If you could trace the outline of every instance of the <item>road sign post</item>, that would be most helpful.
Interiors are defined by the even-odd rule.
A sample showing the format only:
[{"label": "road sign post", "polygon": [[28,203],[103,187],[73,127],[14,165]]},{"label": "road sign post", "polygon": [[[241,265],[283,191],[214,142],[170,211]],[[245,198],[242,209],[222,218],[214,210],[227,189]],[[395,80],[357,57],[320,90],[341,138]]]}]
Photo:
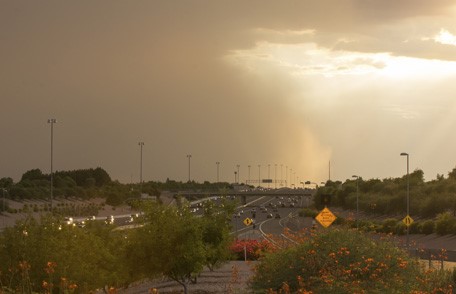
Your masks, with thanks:
[{"label": "road sign post", "polygon": [[253,221],[251,221],[253,220],[249,218],[245,218],[243,222],[243,223],[247,226],[251,225]]},{"label": "road sign post", "polygon": [[324,228],[328,227],[335,221],[336,217],[326,206],[315,218]]},{"label": "road sign post", "polygon": [[402,220],[404,224],[408,227],[412,224],[414,220],[408,215]]}]

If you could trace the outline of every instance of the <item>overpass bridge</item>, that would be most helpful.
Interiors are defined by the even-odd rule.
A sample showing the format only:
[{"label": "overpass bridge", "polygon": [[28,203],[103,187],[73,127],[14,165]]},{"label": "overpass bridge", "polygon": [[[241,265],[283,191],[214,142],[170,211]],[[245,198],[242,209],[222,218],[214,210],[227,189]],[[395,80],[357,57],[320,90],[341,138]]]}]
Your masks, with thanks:
[{"label": "overpass bridge", "polygon": [[315,189],[299,188],[295,189],[287,188],[282,188],[278,189],[252,189],[238,190],[234,189],[221,191],[185,191],[173,192],[174,196],[182,196],[188,198],[194,199],[207,197],[220,196],[228,196],[245,197],[249,196],[260,197],[310,197],[314,195],[316,190]]}]

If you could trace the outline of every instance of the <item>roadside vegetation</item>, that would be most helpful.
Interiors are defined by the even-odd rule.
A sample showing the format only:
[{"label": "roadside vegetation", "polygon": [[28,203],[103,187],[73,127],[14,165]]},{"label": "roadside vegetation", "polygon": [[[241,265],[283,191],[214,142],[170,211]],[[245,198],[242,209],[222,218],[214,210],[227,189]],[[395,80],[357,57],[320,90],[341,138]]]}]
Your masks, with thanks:
[{"label": "roadside vegetation", "polygon": [[255,293],[370,293],[452,293],[455,285],[454,276],[454,271],[444,270],[426,270],[422,267],[417,259],[411,257],[405,252],[387,240],[374,240],[364,233],[355,230],[344,228],[328,229],[321,233],[313,235],[306,232],[287,237],[294,239],[295,243],[289,243],[287,247],[277,249],[265,255],[256,266],[256,274],[252,282],[252,286]]},{"label": "roadside vegetation", "polygon": [[[160,195],[162,191],[169,191],[176,194],[180,191],[223,191],[232,187],[227,183],[208,183],[210,182],[198,183],[193,181],[187,182],[180,182],[167,179],[164,183],[151,181],[142,183],[141,187],[138,183],[123,184],[117,181],[111,179],[110,175],[103,169],[99,167],[97,168],[84,169],[69,171],[56,171],[53,176],[53,196],[57,199],[71,199],[90,200],[96,198],[100,198],[105,199],[105,204],[113,206],[117,206],[131,201],[140,198],[142,193],[151,196],[155,196],[160,202]],[[0,189],[5,189],[0,192],[6,195],[0,198],[0,212],[5,211],[11,213],[26,213],[30,211],[39,212],[50,212],[50,204],[34,205],[33,207],[27,206],[20,210],[9,206],[8,200],[22,201],[27,200],[40,200],[49,201],[50,189],[50,174],[45,174],[39,169],[32,169],[24,173],[19,181],[15,183],[12,178],[8,177],[0,178]],[[53,207],[53,213],[57,213],[62,215],[83,216],[95,215],[100,208],[98,207],[68,207],[68,204],[62,204]]]},{"label": "roadside vegetation", "polygon": [[[404,234],[406,229],[402,221],[406,203],[406,177],[381,180],[348,180],[344,182],[328,182],[318,189],[314,201],[316,207],[300,211],[301,216],[314,217],[322,206],[328,205],[354,211],[358,197],[360,210],[366,215],[385,216],[382,221],[360,220],[358,224],[359,230],[353,230],[356,225],[353,219],[338,217],[335,226],[328,229],[295,233],[284,231],[287,241],[273,243],[232,239],[230,225],[235,206],[235,202],[224,200],[218,205],[210,201],[205,202],[198,217],[192,212],[187,202],[179,198],[176,206],[165,206],[159,201],[136,201],[140,198],[139,185],[114,182],[103,169],[93,169],[54,173],[56,197],[105,198],[107,204],[129,203],[144,212],[134,222],[135,228],[126,230],[99,221],[87,220],[84,227],[65,224],[63,216],[83,207],[56,206],[50,211],[49,207],[30,205],[23,208],[23,212],[43,211],[41,219],[25,218],[12,227],[5,228],[0,235],[0,293],[89,293],[99,288],[109,293],[137,282],[166,278],[176,281],[187,294],[189,284],[198,282],[198,277],[204,268],[214,270],[230,260],[257,260],[250,290],[260,293],[453,293],[456,277],[455,271],[423,269],[418,261],[387,239],[371,238],[370,232]],[[456,230],[456,168],[446,177],[438,176],[436,180],[424,182],[422,171],[416,170],[410,176],[410,209],[415,220],[410,229],[411,233],[455,234]],[[31,199],[48,199],[50,177],[37,170],[25,172],[20,182],[15,183],[9,178],[0,178],[0,187],[7,190],[6,199],[22,200]],[[221,190],[230,188],[227,183],[183,183],[167,180],[166,183],[143,182],[142,192],[157,196],[161,191],[204,190]],[[100,207],[84,207],[90,215]],[[10,209],[5,202],[5,210]]]},{"label": "roadside vegetation", "polygon": [[[406,210],[407,175],[399,178],[375,179],[364,180],[363,178],[355,179],[348,179],[344,182],[338,181],[329,181],[323,186],[318,188],[314,199],[316,207],[319,209],[326,205],[334,206],[349,210],[355,210],[358,198],[359,211],[372,215],[403,215]],[[414,219],[419,218],[427,219],[436,217],[439,214],[447,212],[456,216],[456,168],[449,172],[447,178],[443,175],[437,175],[436,179],[429,181],[424,181],[424,172],[418,169],[409,174],[410,192],[410,213]],[[325,204],[325,200],[330,202]]]},{"label": "roadside vegetation", "polygon": [[88,220],[84,227],[67,225],[61,217],[49,214],[38,221],[31,217],[17,223],[14,227],[6,228],[0,236],[0,293],[88,293],[96,289],[104,289],[107,294],[112,289],[125,287],[136,281],[166,277],[180,283],[187,294],[187,284],[197,281],[198,274],[206,267],[213,270],[231,259],[230,245],[232,241],[230,234],[230,225],[228,221],[234,210],[234,203],[226,201],[220,206],[216,206],[210,201],[203,206],[203,214],[199,217],[195,216],[188,207],[164,206],[155,202],[141,203],[143,214],[136,219],[137,228],[126,230],[115,229],[114,225],[108,225],[100,221]]}]

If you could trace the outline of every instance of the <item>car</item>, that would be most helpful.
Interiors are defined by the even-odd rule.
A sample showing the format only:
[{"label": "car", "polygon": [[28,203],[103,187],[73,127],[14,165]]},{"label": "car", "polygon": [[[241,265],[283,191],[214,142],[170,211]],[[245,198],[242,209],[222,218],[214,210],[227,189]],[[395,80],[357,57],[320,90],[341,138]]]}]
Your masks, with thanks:
[{"label": "car", "polygon": [[115,216],[111,215],[107,217],[106,218],[105,223],[108,224],[113,224],[114,222],[114,217]]},{"label": "car", "polygon": [[73,218],[71,217],[65,217],[64,220],[65,223],[69,225],[72,225],[73,223]]},{"label": "car", "polygon": [[269,218],[273,218],[273,214],[272,213],[270,213],[268,214],[267,215],[268,220]]},{"label": "car", "polygon": [[281,217],[279,213],[276,213],[275,215],[275,219],[280,219]]},{"label": "car", "polygon": [[85,221],[83,220],[81,221],[79,221],[75,222],[75,225],[81,228],[85,227]]}]

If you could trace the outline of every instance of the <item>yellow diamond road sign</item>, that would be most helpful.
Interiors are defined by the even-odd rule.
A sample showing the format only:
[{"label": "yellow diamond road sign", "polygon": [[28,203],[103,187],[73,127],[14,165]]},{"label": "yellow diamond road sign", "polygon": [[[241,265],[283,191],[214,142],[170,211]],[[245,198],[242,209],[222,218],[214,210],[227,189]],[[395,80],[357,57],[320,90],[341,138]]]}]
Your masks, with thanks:
[{"label": "yellow diamond road sign", "polygon": [[326,206],[315,218],[323,227],[328,227],[335,221],[336,217]]},{"label": "yellow diamond road sign", "polygon": [[247,218],[245,219],[244,219],[243,223],[247,226],[251,225],[253,221],[251,220],[253,219]]},{"label": "yellow diamond road sign", "polygon": [[411,225],[413,223],[413,219],[408,215],[403,219],[403,222],[407,227]]}]

